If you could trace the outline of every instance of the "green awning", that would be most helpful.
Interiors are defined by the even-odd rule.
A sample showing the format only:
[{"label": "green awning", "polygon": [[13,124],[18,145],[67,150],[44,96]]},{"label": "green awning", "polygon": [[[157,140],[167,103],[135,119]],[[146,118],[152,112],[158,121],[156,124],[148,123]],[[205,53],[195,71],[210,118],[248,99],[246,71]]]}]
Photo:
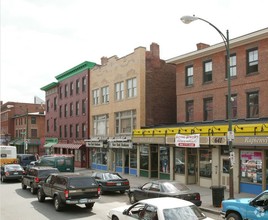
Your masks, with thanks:
[{"label": "green awning", "polygon": [[28,145],[40,145],[40,140],[38,139],[30,139],[29,138]]},{"label": "green awning", "polygon": [[45,147],[49,148],[58,143],[58,138],[46,138],[45,141],[44,147]]},{"label": "green awning", "polygon": [[15,141],[14,145],[24,145],[24,140],[23,139],[19,139]]},{"label": "green awning", "polygon": [[44,147],[50,147],[56,144],[55,142],[49,142],[45,144]]},{"label": "green awning", "polygon": [[18,139],[14,139],[14,140],[9,141],[9,145],[14,145],[17,140]]}]

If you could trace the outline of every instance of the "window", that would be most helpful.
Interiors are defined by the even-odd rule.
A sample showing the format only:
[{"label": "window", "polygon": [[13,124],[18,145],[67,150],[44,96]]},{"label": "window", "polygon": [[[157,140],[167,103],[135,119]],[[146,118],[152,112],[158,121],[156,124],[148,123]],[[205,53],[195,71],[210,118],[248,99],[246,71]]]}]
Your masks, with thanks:
[{"label": "window", "polygon": [[49,132],[49,120],[47,120],[47,132]]},{"label": "window", "polygon": [[62,126],[59,126],[59,137],[62,138]]},{"label": "window", "polygon": [[49,112],[49,108],[50,102],[48,99],[46,102],[46,108],[47,110],[45,111]]},{"label": "window", "polygon": [[192,100],[190,101],[186,101],[186,122],[193,122],[194,120],[194,101]]},{"label": "window", "polygon": [[79,79],[77,80],[76,81],[76,94],[78,94],[80,89],[80,83]]},{"label": "window", "polygon": [[86,124],[84,122],[82,125],[82,138],[85,138],[86,136]]},{"label": "window", "polygon": [[[231,119],[236,119],[237,117],[237,96],[236,94],[232,94],[231,97],[231,112],[230,110],[231,116],[230,114]],[[228,120],[228,96],[226,96],[226,117]]]},{"label": "window", "polygon": [[211,98],[205,98],[204,101],[204,121],[212,121],[213,119],[213,99]]},{"label": "window", "polygon": [[70,103],[70,116],[73,116],[73,103]]},{"label": "window", "polygon": [[60,106],[59,112],[59,116],[61,119],[62,115],[62,106]]},{"label": "window", "polygon": [[69,96],[68,95],[68,85],[66,83],[65,88],[65,97]]},{"label": "window", "polygon": [[62,87],[59,88],[59,94],[61,100],[62,98]]},{"label": "window", "polygon": [[93,119],[93,134],[96,136],[104,136],[109,134],[109,118],[108,114],[106,114],[104,115],[94,116]]},{"label": "window", "polygon": [[109,103],[109,87],[107,86],[102,88],[101,87],[102,95],[102,101],[101,99],[102,103],[106,104],[104,103]]},{"label": "window", "polygon": [[116,122],[116,126],[115,130],[116,134],[131,134],[132,130],[136,128],[136,110],[129,110],[131,111],[127,111],[115,113]]},{"label": "window", "polygon": [[247,117],[250,118],[258,118],[259,116],[259,93],[257,92],[252,92],[247,94]]},{"label": "window", "polygon": [[74,137],[73,136],[73,125],[71,123],[69,128],[70,138]]},{"label": "window", "polygon": [[79,138],[79,124],[76,124],[76,138]]},{"label": "window", "polygon": [[[241,182],[254,183],[258,183],[261,185],[263,181],[262,180],[262,174],[263,170],[265,172],[262,166],[262,152],[260,151],[255,151],[245,150],[247,151],[241,150],[240,153],[241,166],[240,169]],[[266,170],[266,178],[268,175],[268,170]]]},{"label": "window", "polygon": [[128,152],[130,152],[130,167],[133,168],[137,168],[137,149],[132,149]]},{"label": "window", "polygon": [[115,86],[115,100],[122,100],[124,97],[124,82],[118,82],[120,83],[116,83]]},{"label": "window", "polygon": [[[237,74],[237,69],[236,64],[237,66],[236,61],[236,54],[232,54],[231,56],[230,54],[230,77],[235,77]],[[229,76],[225,77],[228,78],[228,77]]]},{"label": "window", "polygon": [[54,130],[56,133],[57,129],[57,119],[55,117],[54,122]]},{"label": "window", "polygon": [[35,118],[37,117],[31,117],[31,124],[36,124],[37,119]]},{"label": "window", "polygon": [[68,107],[66,103],[65,105],[64,116],[67,117],[68,113]]},{"label": "window", "polygon": [[79,101],[77,101],[76,104],[76,116],[80,115],[79,114]]},{"label": "window", "polygon": [[140,150],[140,169],[147,170],[148,170],[149,166],[148,167],[149,163],[148,165],[149,157],[149,147],[146,145],[141,145]]},{"label": "window", "polygon": [[67,138],[67,125],[64,125],[64,137]]},{"label": "window", "polygon": [[136,97],[137,95],[137,79],[135,78],[131,78],[133,79],[128,79],[127,82],[127,96],[128,98],[132,97]]},{"label": "window", "polygon": [[201,150],[200,148],[200,177],[210,177],[211,179],[212,173],[212,162],[211,164],[212,157],[212,153],[211,149],[207,149]]},{"label": "window", "polygon": [[185,149],[183,148],[175,148],[175,172],[179,174],[185,174]]},{"label": "window", "polygon": [[31,129],[31,138],[37,138],[37,129]]},{"label": "window", "polygon": [[57,109],[57,97],[54,97],[54,111],[58,110]]},{"label": "window", "polygon": [[86,77],[83,77],[82,80],[82,92],[85,92],[86,90]]},{"label": "window", "polygon": [[99,89],[95,89],[94,91],[93,89],[93,105],[95,105],[99,104]]},{"label": "window", "polygon": [[170,171],[170,165],[169,167],[170,161],[170,152],[169,147],[161,146],[160,147],[160,172],[165,173],[169,173]]},{"label": "window", "polygon": [[70,95],[73,95],[73,88],[74,90],[73,82],[71,82],[70,85]]},{"label": "window", "polygon": [[247,74],[254,73],[252,72],[257,72],[258,70],[258,49],[256,48],[252,49],[247,51]]},{"label": "window", "polygon": [[187,66],[186,68],[186,72],[185,70],[186,74],[185,78],[186,82],[185,80],[185,85],[188,86],[193,85],[193,66]]},{"label": "window", "polygon": [[82,114],[84,115],[86,112],[86,100],[82,100]]},{"label": "window", "polygon": [[203,71],[204,69],[203,76],[203,83],[209,82],[212,81],[212,61],[210,60],[211,61],[207,61],[203,63]]}]

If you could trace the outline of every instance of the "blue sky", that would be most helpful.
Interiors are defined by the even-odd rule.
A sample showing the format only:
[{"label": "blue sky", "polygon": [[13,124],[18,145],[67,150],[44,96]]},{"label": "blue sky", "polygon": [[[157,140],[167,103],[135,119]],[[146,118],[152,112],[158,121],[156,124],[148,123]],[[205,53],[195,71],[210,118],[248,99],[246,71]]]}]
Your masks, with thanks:
[{"label": "blue sky", "polygon": [[134,48],[141,46],[148,48],[152,42],[158,43],[160,47],[160,57],[165,60],[196,50],[196,44],[201,42],[212,45],[222,41],[220,35],[209,25],[201,21],[196,21],[188,25],[181,23],[180,18],[185,15],[195,15],[211,22],[225,34],[228,28],[230,39],[237,37],[268,27],[268,0],[189,0],[185,1],[175,0],[92,0],[1,0],[1,87],[0,100],[5,101],[26,102],[33,103],[35,95],[45,100],[45,93],[39,89],[52,82],[56,81],[55,76],[85,61],[91,61],[99,64],[102,56],[110,57],[116,55],[121,57],[133,52]]}]

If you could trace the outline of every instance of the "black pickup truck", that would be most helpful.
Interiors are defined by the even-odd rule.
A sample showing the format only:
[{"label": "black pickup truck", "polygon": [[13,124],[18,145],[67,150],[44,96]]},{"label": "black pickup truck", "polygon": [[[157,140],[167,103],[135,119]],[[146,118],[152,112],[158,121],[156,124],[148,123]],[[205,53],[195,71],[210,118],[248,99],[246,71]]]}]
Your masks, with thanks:
[{"label": "black pickup truck", "polygon": [[51,197],[54,201],[54,206],[56,211],[60,211],[67,205],[85,204],[85,207],[91,209],[93,208],[94,204],[100,197],[100,188],[98,184],[93,177],[84,175],[77,173],[56,173],[48,176],[45,180],[40,182],[37,193],[37,197],[39,202],[44,202],[46,197]]}]

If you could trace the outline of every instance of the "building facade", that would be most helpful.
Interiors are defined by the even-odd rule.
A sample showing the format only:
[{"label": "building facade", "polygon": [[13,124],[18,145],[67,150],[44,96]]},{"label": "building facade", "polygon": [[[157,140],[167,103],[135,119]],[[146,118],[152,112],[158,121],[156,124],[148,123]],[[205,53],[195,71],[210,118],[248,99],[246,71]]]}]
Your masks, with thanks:
[{"label": "building facade", "polygon": [[[150,165],[149,174],[153,172],[152,167],[155,161],[157,162],[157,177],[162,178],[179,180],[187,184],[198,184],[205,187],[216,185],[224,186],[230,190],[229,178],[230,166],[230,140],[232,140],[233,148],[232,160],[233,166],[233,186],[235,192],[243,192],[258,193],[268,188],[268,102],[268,28],[230,40],[231,111],[231,116],[233,136],[228,136],[228,115],[227,102],[228,90],[226,49],[223,42],[215,45],[197,44],[197,50],[168,60],[167,63],[176,64],[177,125],[170,127],[157,126],[151,129],[136,129],[133,134],[133,143],[140,146],[140,170],[143,166],[141,157],[144,153]],[[180,139],[180,135],[187,138],[194,138],[190,135],[199,135],[199,143],[193,145],[189,140],[189,143],[176,145],[176,138]]]},{"label": "building facade", "polygon": [[89,138],[89,113],[90,111],[88,107],[89,95],[89,88],[90,70],[96,65],[94,63],[86,61],[56,76],[57,82],[53,82],[40,89],[46,92],[46,126],[45,135],[46,139],[45,144],[46,154],[73,154],[75,158],[75,167],[87,167],[87,155],[88,155],[84,140]]},{"label": "building facade", "polygon": [[143,127],[176,122],[175,70],[175,66],[160,59],[158,43],[151,43],[149,52],[143,47],[136,48],[133,53],[127,55],[121,58],[115,56],[108,58],[103,56],[101,60],[101,65],[97,65],[92,69],[90,81],[90,94],[91,100],[89,104],[90,114],[90,139],[85,140],[88,148],[90,157],[89,164],[92,169],[111,170],[124,173],[128,173],[132,175],[139,175],[140,170],[137,163],[137,156],[140,150],[131,142],[133,130]]},{"label": "building facade", "polygon": [[4,137],[1,144],[6,145],[12,145],[17,147],[17,153],[27,153],[43,155],[42,143],[44,142],[44,138],[45,106],[44,104],[23,103],[11,102],[7,102],[1,105],[1,136]]}]

